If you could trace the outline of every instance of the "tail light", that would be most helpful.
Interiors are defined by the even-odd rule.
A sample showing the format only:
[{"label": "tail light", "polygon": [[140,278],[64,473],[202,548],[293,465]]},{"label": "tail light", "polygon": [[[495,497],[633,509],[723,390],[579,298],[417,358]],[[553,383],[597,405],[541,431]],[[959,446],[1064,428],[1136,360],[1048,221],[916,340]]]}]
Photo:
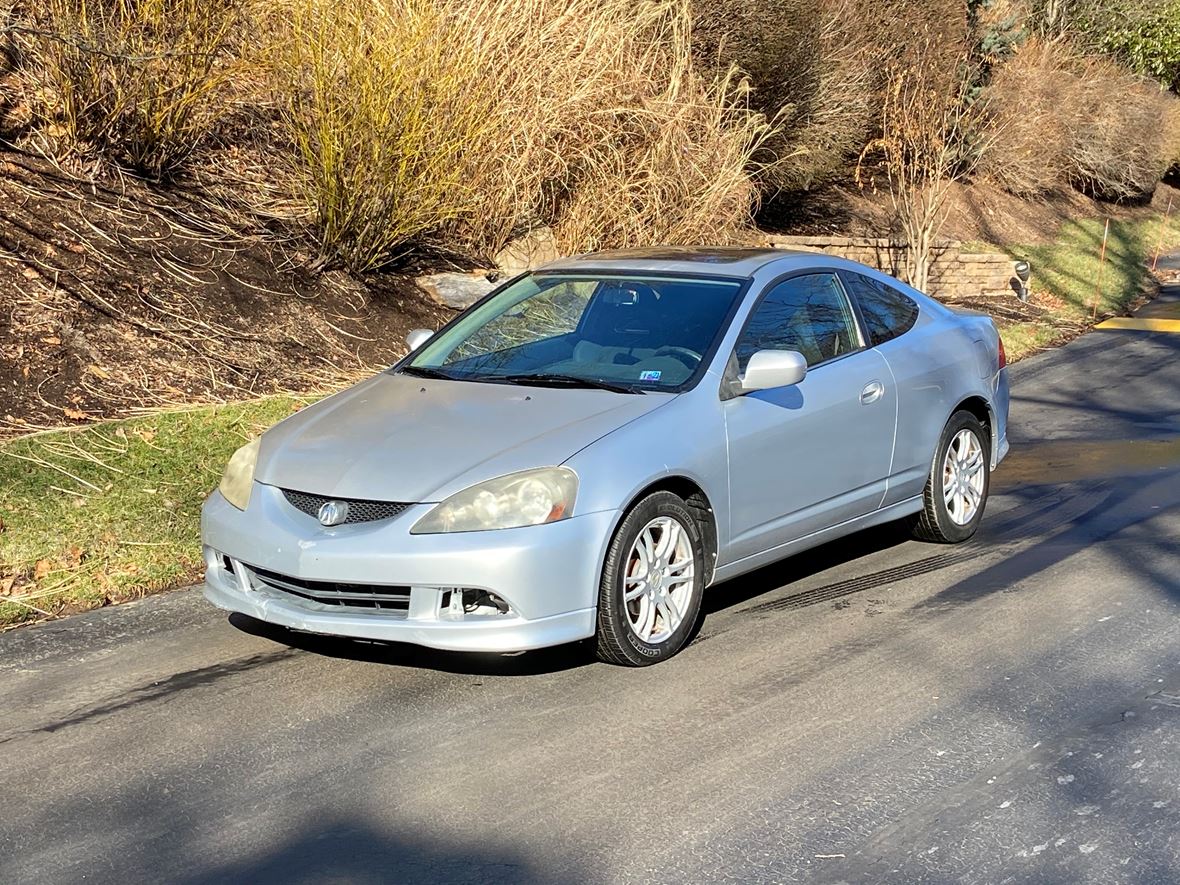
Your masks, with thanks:
[{"label": "tail light", "polygon": [[998,368],[1003,369],[1006,367],[1007,363],[1005,347],[1002,337],[998,337]]}]

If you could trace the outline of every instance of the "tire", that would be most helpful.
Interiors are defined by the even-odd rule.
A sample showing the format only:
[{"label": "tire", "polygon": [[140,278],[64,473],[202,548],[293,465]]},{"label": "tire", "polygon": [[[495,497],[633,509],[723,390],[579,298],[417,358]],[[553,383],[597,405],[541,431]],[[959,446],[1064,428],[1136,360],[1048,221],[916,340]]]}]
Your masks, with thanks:
[{"label": "tire", "polygon": [[[672,493],[660,491],[643,498],[627,514],[616,531],[604,560],[598,603],[596,642],[598,659],[614,664],[635,667],[652,665],[672,657],[686,645],[700,615],[706,563],[701,530],[686,502]],[[654,552],[659,580],[652,586],[650,565],[644,578],[644,559]],[[670,553],[662,548],[669,540],[673,544]],[[625,594],[639,594],[627,602]],[[687,554],[691,553],[691,560],[685,565]]]},{"label": "tire", "polygon": [[[912,520],[911,532],[918,539],[938,543],[961,543],[974,536],[983,517],[990,486],[990,434],[973,414],[960,410],[951,416],[941,435],[923,495],[923,511]],[[954,449],[951,459],[955,459],[969,438],[965,434],[973,434],[980,461],[977,474],[970,471],[960,472],[956,478],[956,467],[948,462],[948,452]],[[958,481],[961,494],[950,488],[948,501],[948,481]],[[969,508],[972,494],[978,495],[978,502]],[[965,457],[961,460],[975,462],[975,456]]]}]

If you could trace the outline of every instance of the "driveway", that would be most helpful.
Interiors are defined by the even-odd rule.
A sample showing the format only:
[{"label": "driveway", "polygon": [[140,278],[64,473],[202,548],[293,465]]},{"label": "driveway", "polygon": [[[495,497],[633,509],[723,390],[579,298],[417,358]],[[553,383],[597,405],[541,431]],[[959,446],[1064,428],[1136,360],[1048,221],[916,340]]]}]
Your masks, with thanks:
[{"label": "driveway", "polygon": [[[1013,367],[1012,457],[999,472],[980,538],[962,548],[906,542],[891,528],[850,538],[708,592],[702,634],[682,655],[657,668],[631,671],[597,664],[582,646],[509,657],[479,657],[292,636],[213,610],[192,590],[0,635],[0,882],[840,882],[1177,882],[1180,866],[1180,333],[1134,328],[1099,331]],[[1180,316],[1180,288],[1152,309]]]}]

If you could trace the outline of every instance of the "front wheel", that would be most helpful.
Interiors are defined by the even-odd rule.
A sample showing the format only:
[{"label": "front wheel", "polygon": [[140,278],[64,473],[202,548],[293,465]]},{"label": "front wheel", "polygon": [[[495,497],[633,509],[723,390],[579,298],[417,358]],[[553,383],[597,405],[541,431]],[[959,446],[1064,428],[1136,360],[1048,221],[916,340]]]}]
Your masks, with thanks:
[{"label": "front wheel", "polygon": [[647,666],[675,655],[687,642],[699,616],[705,572],[704,547],[699,526],[684,501],[670,492],[656,492],[637,503],[620,524],[606,555],[598,599],[597,654],[602,661],[628,666]]},{"label": "front wheel", "polygon": [[988,495],[990,480],[990,435],[975,416],[965,410],[954,414],[944,429],[924,491],[924,509],[914,520],[913,533],[919,539],[942,543],[959,543],[967,540],[975,534],[982,518]]}]

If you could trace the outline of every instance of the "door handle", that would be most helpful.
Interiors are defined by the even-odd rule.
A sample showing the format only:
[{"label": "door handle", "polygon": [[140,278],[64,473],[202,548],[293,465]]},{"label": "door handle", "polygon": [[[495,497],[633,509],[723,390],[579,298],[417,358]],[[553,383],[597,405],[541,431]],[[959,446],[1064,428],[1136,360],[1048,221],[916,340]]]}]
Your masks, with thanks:
[{"label": "door handle", "polygon": [[878,381],[872,381],[862,391],[860,397],[861,404],[868,405],[874,403],[882,397],[885,391],[884,385]]}]

